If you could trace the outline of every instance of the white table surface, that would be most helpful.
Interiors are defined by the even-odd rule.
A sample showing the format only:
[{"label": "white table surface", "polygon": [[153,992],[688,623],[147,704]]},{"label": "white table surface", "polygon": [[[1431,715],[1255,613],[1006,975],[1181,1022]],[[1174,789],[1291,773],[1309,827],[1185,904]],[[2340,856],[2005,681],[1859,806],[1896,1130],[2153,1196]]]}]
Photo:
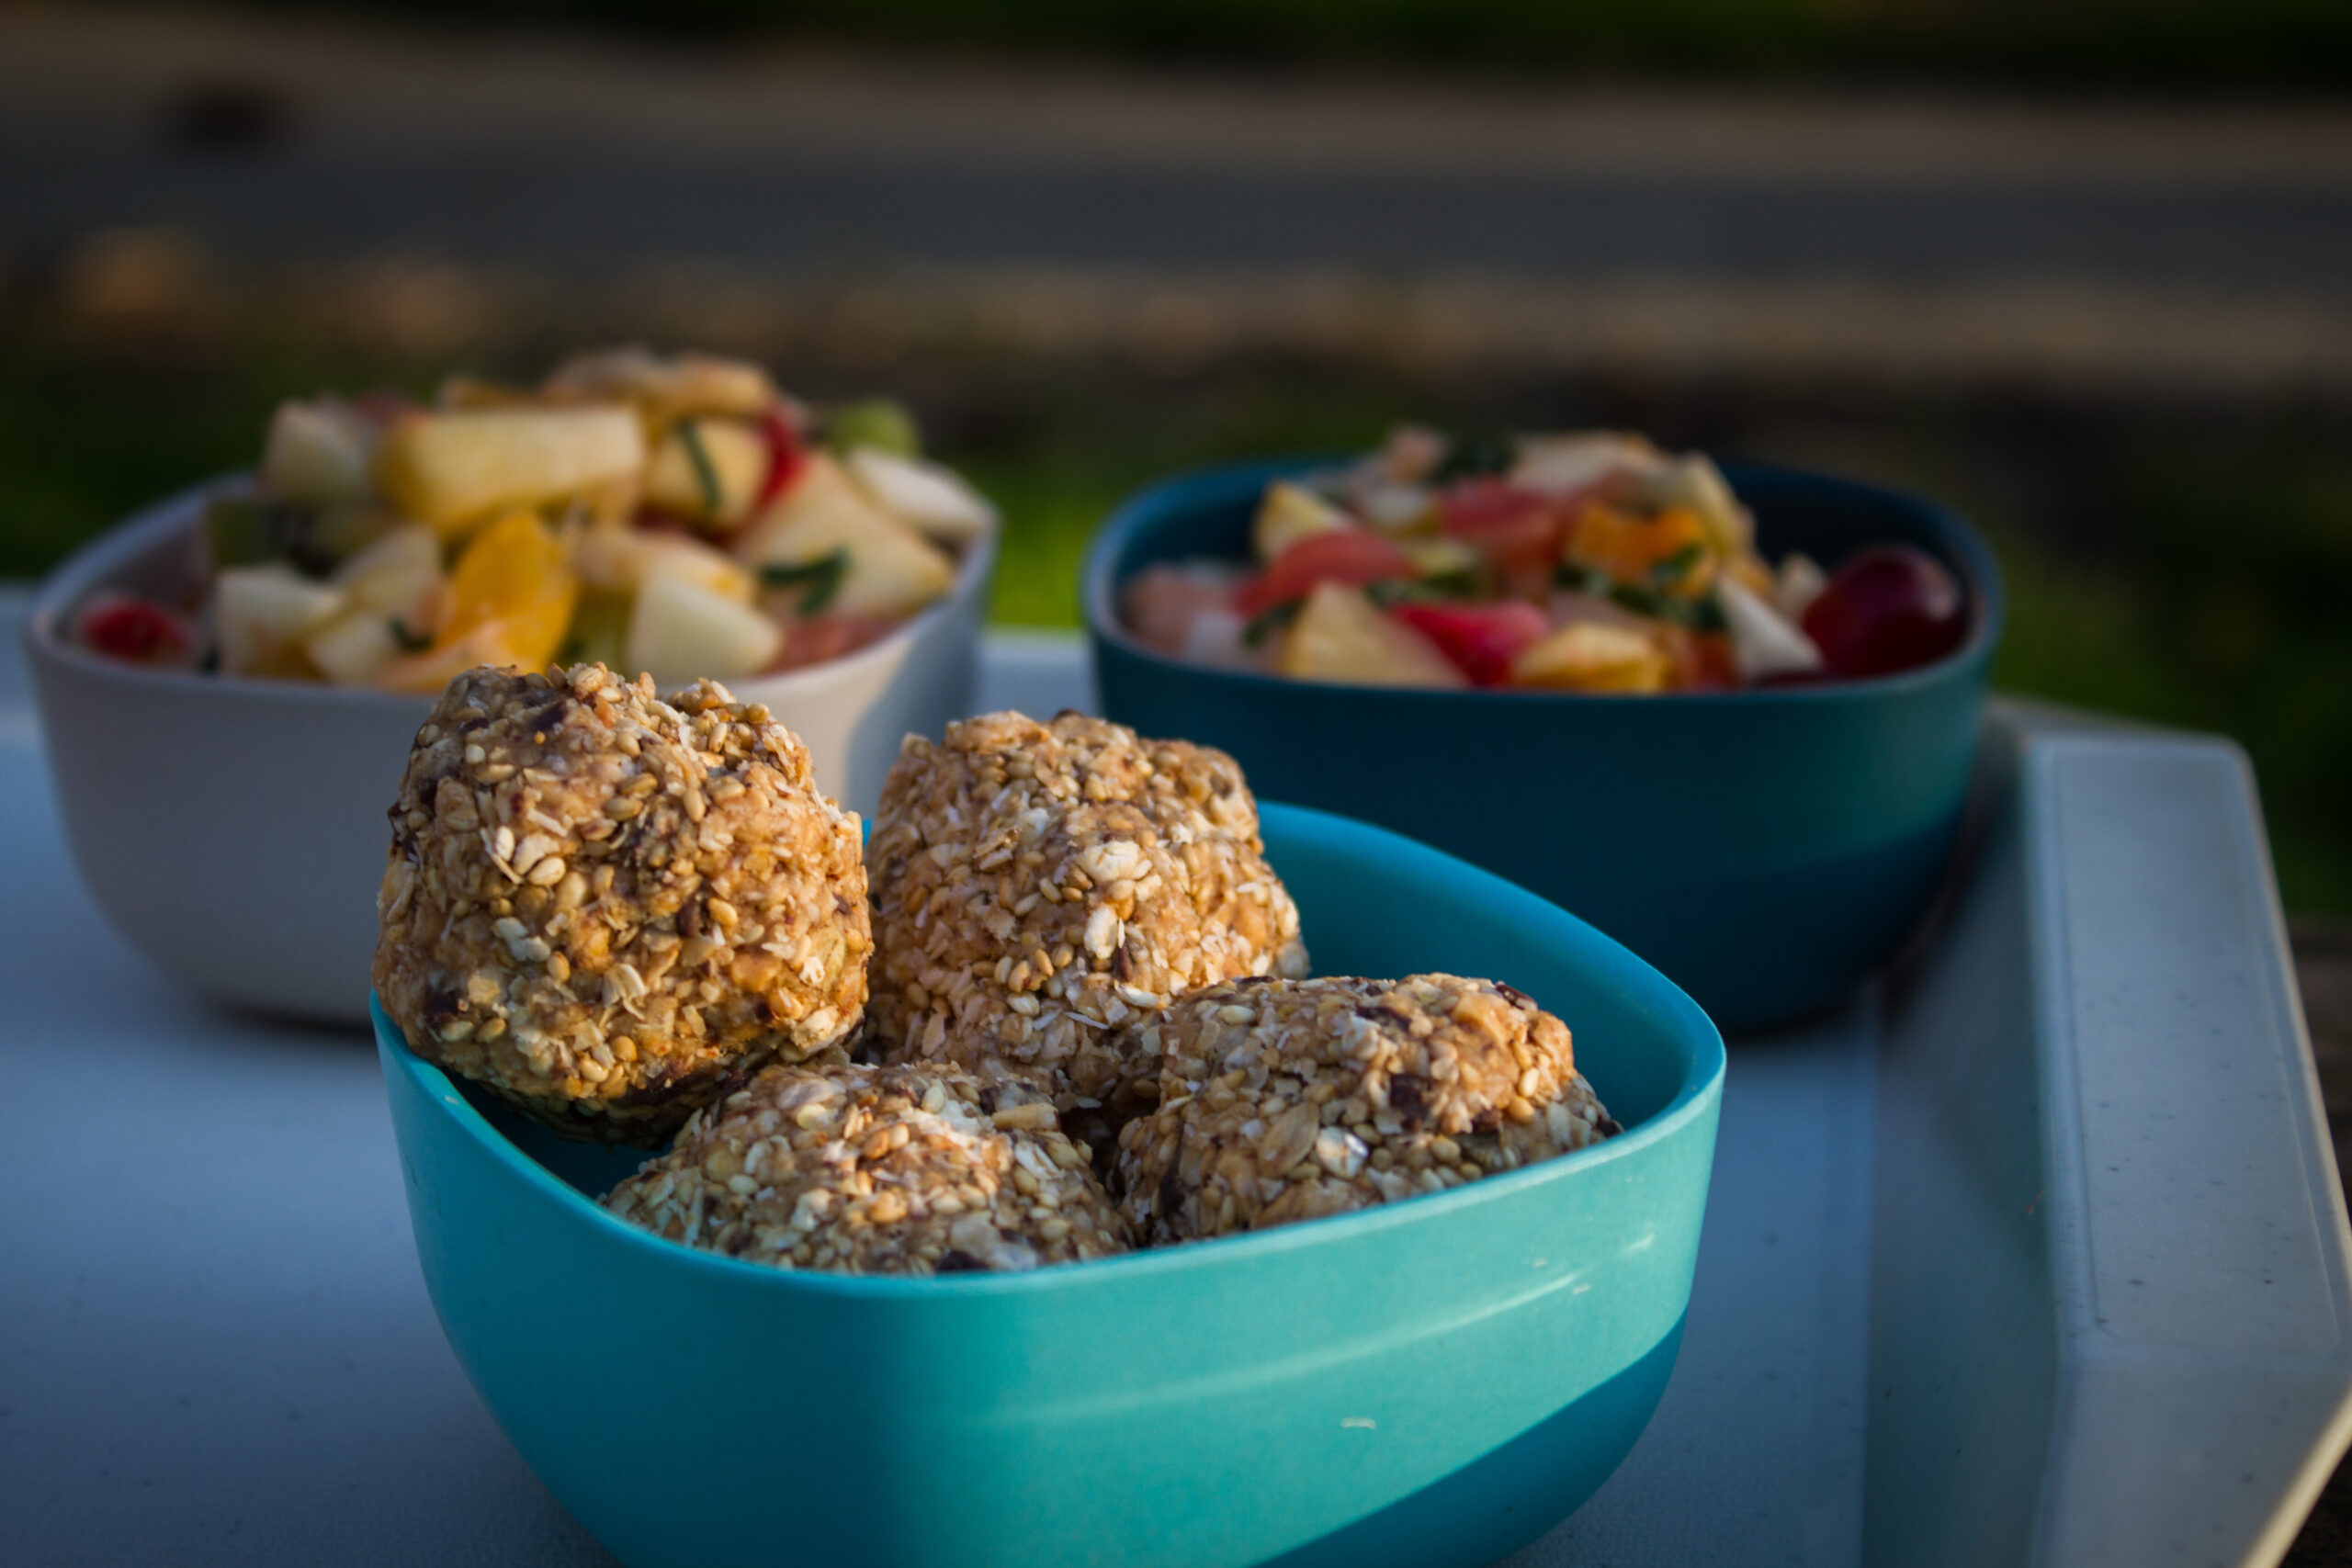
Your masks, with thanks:
[{"label": "white table surface", "polygon": [[[591,1564],[613,1561],[558,1506],[507,1444],[446,1348],[419,1276],[373,1045],[365,1036],[279,1027],[211,1008],[152,972],[113,935],[82,893],[60,841],[5,598],[0,598],[0,1564]],[[1864,1365],[1875,1013],[1867,998],[1838,1021],[1741,1048],[1725,1092],[1714,1177],[1685,1342],[1662,1407],[1631,1458],[1589,1506],[1516,1562],[1548,1565],[1853,1563],[1860,1558]],[[997,637],[987,653],[985,704],[1048,712],[1091,698],[1075,641]]]}]

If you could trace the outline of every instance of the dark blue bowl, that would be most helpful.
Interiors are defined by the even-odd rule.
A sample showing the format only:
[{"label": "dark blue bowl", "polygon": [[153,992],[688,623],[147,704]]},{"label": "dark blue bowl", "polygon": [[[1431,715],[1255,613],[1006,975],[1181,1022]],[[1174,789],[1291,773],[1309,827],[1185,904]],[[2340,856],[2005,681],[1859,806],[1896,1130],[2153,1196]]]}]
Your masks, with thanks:
[{"label": "dark blue bowl", "polygon": [[1770,1026],[1838,1001],[1902,942],[1930,898],[1957,837],[2003,605],[1996,565],[1983,541],[1951,512],[1919,497],[1800,471],[1741,462],[1722,465],[1771,557],[1800,548],[1829,566],[1870,543],[1909,542],[1942,559],[1968,594],[1972,628],[1960,649],[1932,665],[1878,679],[1728,693],[1628,696],[1493,691],[1440,692],[1311,683],[1182,664],[1139,644],[1116,618],[1116,585],[1156,560],[1246,555],[1249,525],[1266,481],[1329,460],[1290,459],[1218,468],[1159,484],[1122,505],[1091,545],[1083,580],[1083,602],[1104,713],[1147,734],[1184,737],[1231,751],[1259,794],[1382,824],[1492,870],[1550,898],[1611,934],[1678,982],[1727,1030]]}]

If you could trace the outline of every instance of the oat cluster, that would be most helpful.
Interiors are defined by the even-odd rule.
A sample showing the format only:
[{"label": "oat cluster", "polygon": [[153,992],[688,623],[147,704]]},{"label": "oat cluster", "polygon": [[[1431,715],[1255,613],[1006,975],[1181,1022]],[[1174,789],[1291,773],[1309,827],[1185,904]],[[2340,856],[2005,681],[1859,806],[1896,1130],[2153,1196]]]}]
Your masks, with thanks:
[{"label": "oat cluster", "polygon": [[738,1069],[838,1052],[861,1021],[871,935],[857,820],[815,789],[806,747],[758,705],[741,705],[709,681],[662,700],[649,680],[625,682],[595,664],[544,676],[477,669],[453,682],[420,730],[395,801],[372,978],[381,1001],[419,1055],[479,1083],[560,1133],[597,1141],[659,1143]]},{"label": "oat cluster", "polygon": [[1389,981],[1346,978],[1214,985],[1129,1026],[1137,1053],[1161,1061],[1163,1095],[1156,1110],[1124,1128],[1116,1164],[1123,1208],[1142,1245],[1168,1244],[1274,1226],[1434,1192],[1580,1148],[1619,1131],[1575,1068],[1567,1027],[1511,987],[1434,973]]},{"label": "oat cluster", "polygon": [[773,1066],[694,1116],[671,1151],[615,1189],[605,1202],[631,1224],[692,1247],[780,1267],[905,1275],[1018,1270],[1127,1251],[1126,1226],[1092,1175],[1086,1154],[1058,1131],[1052,1105],[1018,1082],[991,1083],[954,1066],[888,1066],[819,1070]]},{"label": "oat cluster", "polygon": [[1225,752],[1183,742],[1146,740],[1118,725],[1066,712],[1048,723],[1005,712],[952,724],[940,742],[910,738],[886,781],[867,856],[876,912],[869,1036],[889,1060],[952,1061],[976,1070],[1025,1071],[1047,1085],[1075,1131],[1106,1139],[1120,1119],[1149,1106],[1159,1092],[1159,1063],[1135,1050],[1148,1036],[1117,1037],[1119,1027],[1199,987],[1247,976],[1303,976],[1306,963],[1295,907],[1264,858],[1255,806],[1238,766]]}]

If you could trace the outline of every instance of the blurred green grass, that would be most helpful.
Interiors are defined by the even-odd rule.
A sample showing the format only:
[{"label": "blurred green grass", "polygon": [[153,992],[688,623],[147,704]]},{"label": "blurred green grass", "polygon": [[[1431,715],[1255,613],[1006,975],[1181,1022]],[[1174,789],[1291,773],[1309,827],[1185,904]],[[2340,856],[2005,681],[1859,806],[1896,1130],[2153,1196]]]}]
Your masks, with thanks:
[{"label": "blurred green grass", "polygon": [[[1474,374],[1418,383],[1345,366],[1222,365],[1171,380],[1118,365],[907,367],[896,375],[808,367],[786,379],[808,396],[851,395],[888,380],[920,404],[938,450],[996,497],[1009,520],[992,614],[1001,625],[1075,627],[1079,564],[1091,532],[1123,495],[1170,470],[1243,456],[1357,447],[1408,415],[1466,427],[1609,424],[1650,430],[1666,442],[1816,465],[1930,491],[1984,525],[2002,560],[2013,613],[1996,677],[2005,689],[2236,739],[2256,761],[2285,901],[2297,914],[2352,917],[2352,815],[2341,807],[2352,756],[2352,450],[2344,411],[2239,408],[2174,411],[1864,393],[1826,400],[1781,389],[1486,383]],[[97,344],[0,322],[0,576],[37,576],[75,543],[171,489],[252,459],[267,411],[280,396],[322,387],[431,389],[434,369],[299,341]],[[548,356],[513,349],[481,367],[530,375]]]}]

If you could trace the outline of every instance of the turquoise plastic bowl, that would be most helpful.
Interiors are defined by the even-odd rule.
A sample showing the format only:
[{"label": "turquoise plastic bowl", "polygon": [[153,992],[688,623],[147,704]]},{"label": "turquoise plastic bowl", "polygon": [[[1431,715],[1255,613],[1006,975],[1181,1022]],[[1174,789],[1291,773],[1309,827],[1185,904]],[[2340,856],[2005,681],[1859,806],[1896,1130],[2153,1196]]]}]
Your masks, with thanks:
[{"label": "turquoise plastic bowl", "polygon": [[1323,973],[1456,972],[1508,979],[1570,1021],[1578,1063],[1627,1131],[1598,1147],[1435,1196],[1267,1233],[1018,1275],[902,1280],[783,1272],[683,1248],[624,1225],[590,1201],[634,1167],[635,1156],[558,1143],[473,1096],[411,1053],[379,1010],[375,1020],[423,1272],[451,1347],[515,1447],[574,1517],[633,1568],[734,1564],[1486,1564],[1535,1538],[1584,1502],[1626,1455],[1660,1399],[1680,1338],[1712,1159],[1724,1059],[1719,1034],[1691,1000],[1618,945],[1528,892],[1385,831],[1306,810],[1266,806],[1263,832]]},{"label": "turquoise plastic bowl", "polygon": [[1752,463],[1722,465],[1772,556],[1798,547],[1830,564],[1867,543],[1907,541],[1939,557],[1957,573],[1970,599],[1973,624],[1962,646],[1939,662],[1893,676],[1800,687],[1661,696],[1385,689],[1304,682],[1184,664],[1143,646],[1116,616],[1117,585],[1155,560],[1246,556],[1249,522],[1269,479],[1329,464],[1329,457],[1254,463],[1179,479],[1141,493],[1114,513],[1092,545],[1083,578],[1084,605],[1103,712],[1148,735],[1182,736],[1229,750],[1260,792],[1389,827],[1498,873],[1574,910],[1659,967],[1730,1031],[1782,1023],[1840,999],[1895,949],[1926,909],[1956,841],[2003,605],[1996,566],[1979,537],[1950,512],[1915,496]]}]

